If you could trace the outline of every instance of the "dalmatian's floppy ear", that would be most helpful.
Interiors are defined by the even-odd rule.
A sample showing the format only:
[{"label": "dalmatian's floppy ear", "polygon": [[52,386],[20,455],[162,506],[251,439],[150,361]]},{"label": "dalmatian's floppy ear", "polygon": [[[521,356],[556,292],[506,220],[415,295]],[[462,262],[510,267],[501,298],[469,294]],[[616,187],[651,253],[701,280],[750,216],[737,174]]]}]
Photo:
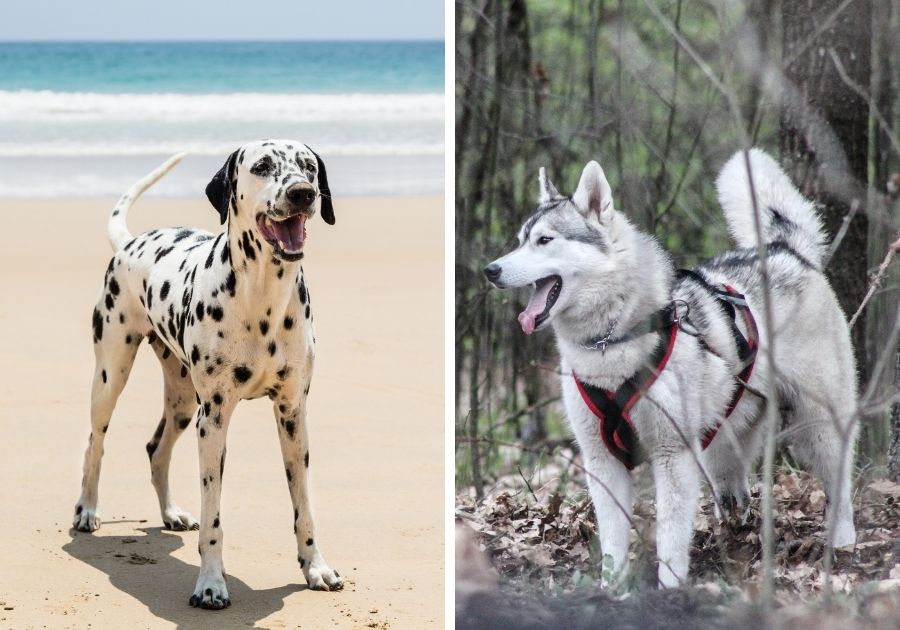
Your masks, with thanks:
[{"label": "dalmatian's floppy ear", "polygon": [[326,223],[333,226],[335,223],[335,218],[330,189],[328,184],[327,175],[324,163],[319,155],[311,149],[310,150],[317,159],[318,179],[318,185],[321,198],[321,214]]},{"label": "dalmatian's floppy ear", "polygon": [[234,188],[233,173],[238,153],[237,149],[235,152],[230,155],[223,166],[213,177],[206,187],[206,194],[210,202],[219,214],[221,223],[224,224],[227,220],[230,201],[234,192]]}]

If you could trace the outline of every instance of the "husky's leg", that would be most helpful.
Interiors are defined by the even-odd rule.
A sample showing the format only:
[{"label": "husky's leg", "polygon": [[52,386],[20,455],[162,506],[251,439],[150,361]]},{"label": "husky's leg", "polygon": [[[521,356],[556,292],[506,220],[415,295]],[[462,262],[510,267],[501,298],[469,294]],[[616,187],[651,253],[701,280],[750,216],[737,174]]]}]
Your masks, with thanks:
[{"label": "husky's leg", "polygon": [[693,530],[693,521],[700,493],[700,471],[698,465],[691,452],[683,449],[677,452],[657,456],[651,463],[656,487],[657,515],[657,554],[659,562],[658,578],[660,587],[675,587],[687,579],[689,564],[689,551]]},{"label": "husky's leg", "polygon": [[835,400],[826,405],[805,396],[796,401],[789,421],[791,446],[797,457],[819,477],[825,487],[827,499],[826,523],[834,523],[833,543],[835,547],[852,546],[856,542],[851,495],[851,480],[857,430],[855,424],[849,425],[855,411],[845,402]]},{"label": "husky's leg", "polygon": [[750,502],[750,487],[748,481],[750,467],[758,453],[761,433],[758,429],[758,421],[748,426],[726,419],[712,442],[703,454],[706,467],[713,486],[711,491],[717,499],[714,505],[716,517],[720,520],[731,517],[744,517]]},{"label": "husky's leg", "polygon": [[619,580],[628,573],[628,554],[633,511],[632,498],[632,479],[630,471],[610,454],[605,452],[590,455],[583,449],[589,490],[595,511],[601,550],[605,562],[607,555],[612,560],[612,575],[604,574],[603,581],[605,585]]}]

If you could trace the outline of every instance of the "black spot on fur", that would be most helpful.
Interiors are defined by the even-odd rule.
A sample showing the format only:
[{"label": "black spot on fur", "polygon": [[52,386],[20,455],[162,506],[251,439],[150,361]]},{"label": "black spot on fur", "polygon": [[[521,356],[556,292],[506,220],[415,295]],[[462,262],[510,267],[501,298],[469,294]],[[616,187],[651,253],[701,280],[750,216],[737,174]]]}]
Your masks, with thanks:
[{"label": "black spot on fur", "polygon": [[294,321],[291,317],[285,317],[284,322],[284,327],[289,330],[293,327]]},{"label": "black spot on fur", "polygon": [[255,260],[256,254],[250,241],[249,233],[245,231],[242,236],[242,243],[244,252],[248,259]]},{"label": "black spot on fur", "polygon": [[308,319],[310,318],[311,312],[310,305],[309,307],[308,303],[305,309],[305,318]]},{"label": "black spot on fur", "polygon": [[188,373],[188,370],[186,366],[182,366],[181,369],[181,377],[183,378],[187,377]]},{"label": "black spot on fur", "polygon": [[94,343],[98,342],[102,339],[103,331],[103,319],[99,311],[95,308],[93,311],[92,318],[93,333]]},{"label": "black spot on fur", "polygon": [[107,310],[112,310],[114,306],[114,300],[111,294],[107,294],[105,298],[105,303]]},{"label": "black spot on fur", "polygon": [[155,258],[155,262],[158,263],[161,259],[169,254],[174,248],[170,246],[170,247],[159,250]]},{"label": "black spot on fur", "polygon": [[234,271],[231,271],[226,279],[225,288],[232,297],[236,296],[235,295],[236,283],[236,277]]},{"label": "black spot on fur", "polygon": [[308,538],[306,541],[306,545],[308,546],[312,546],[314,543],[314,539],[312,538]]},{"label": "black spot on fur", "polygon": [[219,392],[215,392],[212,398],[213,402],[217,405],[221,405],[223,400],[221,395]]},{"label": "black spot on fur", "polygon": [[290,469],[288,468],[285,469],[285,470],[288,483],[291,483],[292,481],[292,474]]},{"label": "black spot on fur", "polygon": [[252,371],[245,366],[238,366],[234,368],[234,376],[236,380],[240,383],[244,383],[248,381],[252,376]]},{"label": "black spot on fur", "polygon": [[214,528],[218,528],[220,525],[220,521],[219,517],[216,517],[213,522],[212,527]]},{"label": "black spot on fur", "polygon": [[284,427],[290,438],[293,439],[295,434],[296,426],[295,422],[292,420],[288,420],[284,422]]},{"label": "black spot on fur", "polygon": [[197,303],[196,310],[196,316],[198,321],[202,321],[205,315],[205,310],[204,303],[201,301]]},{"label": "black spot on fur", "polygon": [[276,353],[277,347],[275,341],[271,341],[268,345],[268,351],[271,357]]},{"label": "black spot on fur", "polygon": [[194,366],[198,363],[200,356],[199,350],[197,346],[195,345],[194,345],[191,352],[191,362]]},{"label": "black spot on fur", "polygon": [[153,294],[153,287],[149,286],[147,290],[147,306],[148,310],[152,308]]},{"label": "black spot on fur", "polygon": [[210,313],[211,317],[216,321],[221,321],[224,314],[222,308],[217,305],[212,307]]},{"label": "black spot on fur", "polygon": [[103,383],[106,383],[107,381],[107,374],[105,369],[101,371],[101,376]]},{"label": "black spot on fur", "polygon": [[307,450],[304,456],[304,464],[307,469],[309,466],[309,453]]},{"label": "black spot on fur", "polygon": [[109,283],[109,287],[110,291],[114,296],[118,296],[120,291],[120,287],[116,279],[112,278]]},{"label": "black spot on fur", "polygon": [[187,428],[190,422],[190,417],[184,417],[180,419],[179,420],[179,427],[182,431],[183,430]]},{"label": "black spot on fur", "polygon": [[210,545],[215,545],[217,543],[216,539],[211,539],[209,542]]},{"label": "black spot on fur", "polygon": [[167,297],[170,289],[170,284],[168,280],[163,283],[163,284],[160,290],[159,299],[164,301]]},{"label": "black spot on fur", "polygon": [[267,333],[269,329],[269,324],[267,320],[263,320],[259,322],[259,328],[262,335],[265,336]]}]

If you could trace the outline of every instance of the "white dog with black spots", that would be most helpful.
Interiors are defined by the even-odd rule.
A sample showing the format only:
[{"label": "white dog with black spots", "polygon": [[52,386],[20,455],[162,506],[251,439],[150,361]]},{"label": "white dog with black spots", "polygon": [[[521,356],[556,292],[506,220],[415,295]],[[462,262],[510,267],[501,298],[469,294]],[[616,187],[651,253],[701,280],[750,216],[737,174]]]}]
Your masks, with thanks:
[{"label": "white dog with black spots", "polygon": [[[135,185],[117,204],[108,223],[108,237],[115,253],[107,269],[102,293],[92,316],[96,363],[91,402],[91,433],[85,459],[81,496],[75,508],[74,528],[84,532],[99,529],[98,484],[103,444],[114,406],[125,385],[141,340],[146,337],[160,360],[164,374],[164,413],[147,449],[164,525],[173,530],[199,529],[200,573],[189,604],[217,610],[230,605],[222,559],[223,533],[220,503],[227,428],[237,401],[267,396],[272,400],[292,503],[299,564],[311,589],[332,590],[343,588],[342,577],[325,562],[316,544],[308,484],[309,444],[306,423],[306,404],[315,356],[315,338],[309,293],[301,264],[307,221],[319,211],[327,224],[335,221],[324,163],[311,148],[295,141],[268,141],[248,143],[230,155],[205,191],[227,229],[216,235],[183,227],[156,229],[135,237],[127,231],[126,214],[133,201],[180,161],[183,155],[174,156]],[[193,420],[198,433],[202,502],[200,523],[176,504],[169,489],[168,473],[173,444]]]}]

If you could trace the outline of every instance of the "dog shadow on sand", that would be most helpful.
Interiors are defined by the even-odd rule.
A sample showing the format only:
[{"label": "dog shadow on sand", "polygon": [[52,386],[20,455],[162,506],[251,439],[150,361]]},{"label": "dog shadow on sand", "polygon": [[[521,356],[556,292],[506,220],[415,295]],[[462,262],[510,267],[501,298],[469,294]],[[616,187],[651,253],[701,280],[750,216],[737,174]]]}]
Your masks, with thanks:
[{"label": "dog shadow on sand", "polygon": [[257,622],[282,609],[286,596],[309,588],[304,584],[289,584],[269,590],[255,590],[233,575],[228,575],[227,584],[232,606],[223,610],[205,610],[191,607],[188,602],[196,580],[199,568],[174,557],[172,553],[187,544],[196,544],[196,532],[173,533],[158,527],[139,528],[134,535],[116,536],[94,535],[70,529],[71,541],[61,547],[71,556],[107,574],[112,585],[146,605],[152,614],[176,624],[180,628],[256,627]]}]

